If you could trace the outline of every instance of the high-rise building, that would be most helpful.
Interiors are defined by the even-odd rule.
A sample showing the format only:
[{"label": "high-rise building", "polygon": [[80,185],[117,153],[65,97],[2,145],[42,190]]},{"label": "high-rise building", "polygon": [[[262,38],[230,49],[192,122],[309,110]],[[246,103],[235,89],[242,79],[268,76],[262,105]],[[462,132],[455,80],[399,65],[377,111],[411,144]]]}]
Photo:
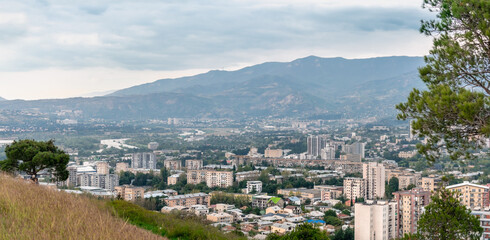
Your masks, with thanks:
[{"label": "high-rise building", "polygon": [[365,143],[357,142],[354,143],[349,145],[344,145],[344,152],[347,154],[357,154],[361,156],[361,158],[365,158]]},{"label": "high-rise building", "polygon": [[208,170],[210,171],[206,171],[206,185],[210,188],[217,187],[224,188],[229,187],[233,185],[233,172],[229,171],[216,171]]},{"label": "high-rise building", "polygon": [[490,240],[490,209],[488,208],[485,209],[472,211],[471,214],[477,216],[480,222],[480,225],[483,229],[483,233],[481,239],[482,240]]},{"label": "high-rise building", "polygon": [[148,149],[153,150],[153,151],[157,149],[158,149],[159,145],[157,142],[150,142],[148,145]]},{"label": "high-rise building", "polygon": [[321,159],[325,159],[329,160],[331,159],[335,159],[335,156],[336,150],[334,145],[327,144],[324,148],[320,150]]},{"label": "high-rise building", "polygon": [[122,162],[118,162],[120,163],[116,163],[116,169],[115,173],[119,174],[119,173],[123,171],[125,172],[129,170],[129,166],[128,163]]},{"label": "high-rise building", "polygon": [[473,184],[466,181],[459,184],[448,186],[445,188],[453,191],[458,192],[460,202],[472,210],[480,210],[489,207],[489,188],[488,186]]},{"label": "high-rise building", "polygon": [[369,201],[369,200],[364,203],[355,203],[355,240],[386,240],[395,239],[397,236],[397,205],[395,202],[381,201]]},{"label": "high-rise building", "polygon": [[185,165],[188,171],[189,170],[198,170],[202,169],[203,165],[203,160],[200,160],[193,159],[189,160],[185,160]]},{"label": "high-rise building", "polygon": [[417,223],[422,213],[425,206],[429,204],[431,195],[430,191],[426,191],[422,188],[415,188],[405,191],[401,191],[393,193],[395,202],[397,203],[397,213],[398,217],[397,230],[397,237],[402,237],[406,234],[415,233],[417,229]]},{"label": "high-rise building", "polygon": [[164,163],[165,168],[168,170],[181,170],[182,166],[182,164],[181,160],[165,160]]},{"label": "high-rise building", "polygon": [[317,157],[321,155],[321,151],[326,145],[326,141],[325,137],[321,136],[308,136],[307,141],[307,154],[312,156]]},{"label": "high-rise building", "polygon": [[78,185],[77,176],[77,167],[75,166],[69,166],[68,168],[67,166],[68,173],[69,171],[69,176],[66,182],[66,185],[70,187],[74,187]]},{"label": "high-rise building", "polygon": [[343,185],[344,195],[347,199],[352,200],[354,200],[358,198],[364,198],[366,194],[366,183],[365,179],[361,178],[347,177],[348,178],[344,178]]},{"label": "high-rise building", "polygon": [[132,160],[131,164],[132,168],[151,169],[155,170],[156,168],[156,157],[154,153],[152,152],[149,152],[145,153],[134,153],[132,156]]},{"label": "high-rise building", "polygon": [[193,184],[195,185],[206,181],[206,174],[207,170],[188,170],[187,173],[187,184]]},{"label": "high-rise building", "polygon": [[366,188],[365,199],[370,199],[383,198],[385,193],[385,169],[383,164],[375,162],[363,163],[363,178],[366,183]]},{"label": "high-rise building", "polygon": [[96,165],[96,170],[97,174],[109,174],[109,163],[107,162],[97,162]]}]

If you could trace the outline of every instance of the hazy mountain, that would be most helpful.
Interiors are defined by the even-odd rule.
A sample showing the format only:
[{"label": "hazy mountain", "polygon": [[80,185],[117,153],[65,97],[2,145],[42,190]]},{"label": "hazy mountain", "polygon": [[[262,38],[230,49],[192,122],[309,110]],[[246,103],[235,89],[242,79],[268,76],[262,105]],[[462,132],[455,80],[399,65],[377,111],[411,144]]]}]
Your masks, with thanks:
[{"label": "hazy mountain", "polygon": [[5,99],[1,97],[0,96],[0,101],[5,101],[7,99]]},{"label": "hazy mountain", "polygon": [[0,109],[26,110],[54,113],[61,110],[79,110],[76,117],[81,119],[96,118],[111,120],[129,120],[164,119],[168,117],[229,117],[233,118],[274,116],[283,117],[328,118],[332,116],[381,116],[394,115],[394,105],[405,100],[412,88],[420,88],[424,86],[418,77],[417,68],[423,64],[422,57],[389,57],[351,60],[340,58],[328,58],[308,57],[285,63],[265,63],[233,71],[212,71],[194,76],[174,79],[165,79],[117,91],[105,97],[28,101],[17,100],[0,102]]}]

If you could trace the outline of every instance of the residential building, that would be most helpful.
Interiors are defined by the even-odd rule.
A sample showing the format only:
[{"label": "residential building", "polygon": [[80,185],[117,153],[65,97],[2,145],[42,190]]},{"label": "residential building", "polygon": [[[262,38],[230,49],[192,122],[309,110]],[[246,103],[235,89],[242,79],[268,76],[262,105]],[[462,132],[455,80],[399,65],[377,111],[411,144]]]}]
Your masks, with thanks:
[{"label": "residential building", "polygon": [[168,170],[181,170],[182,168],[182,164],[181,160],[165,160],[164,163],[164,167]]},{"label": "residential building", "polygon": [[167,184],[169,185],[173,185],[177,184],[179,178],[181,174],[174,174],[172,175],[167,177]]},{"label": "residential building", "polygon": [[153,151],[158,149],[159,145],[159,143],[157,142],[151,142],[149,143],[148,144],[148,149],[152,150]]},{"label": "residential building", "polygon": [[202,193],[196,193],[192,194],[180,195],[175,196],[171,196],[165,199],[164,199],[167,205],[167,206],[172,207],[179,206],[190,207],[193,205],[205,205],[209,207],[210,203],[210,198],[208,194]]},{"label": "residential building", "polygon": [[185,165],[188,171],[189,170],[198,170],[202,169],[203,165],[203,160],[189,159],[191,160],[185,160]]},{"label": "residential building", "polygon": [[233,216],[230,214],[222,212],[218,213],[213,213],[207,214],[206,219],[209,221],[216,223],[225,223],[229,224],[233,223]]},{"label": "residential building", "polygon": [[326,148],[321,149],[320,153],[321,159],[332,160],[330,159],[335,159],[336,150],[334,145],[327,144],[325,147]]},{"label": "residential building", "polygon": [[361,162],[361,155],[359,154],[345,154],[340,156],[340,160],[344,161],[357,162]]},{"label": "residential building", "polygon": [[116,163],[116,168],[115,173],[119,174],[119,173],[123,171],[125,172],[129,170],[129,164],[124,162],[118,162],[120,163]]},{"label": "residential building", "polygon": [[417,186],[420,187],[422,187],[425,191],[429,191],[433,192],[437,190],[441,181],[441,178],[439,177],[422,177],[418,182]]},{"label": "residential building", "polygon": [[471,214],[476,216],[478,217],[480,221],[480,225],[483,229],[483,233],[481,239],[482,240],[490,240],[490,208],[486,208],[486,209],[472,211]]},{"label": "residential building", "polygon": [[383,198],[385,193],[385,169],[383,164],[375,162],[363,163],[363,178],[366,182],[366,186],[365,199],[372,199]]},{"label": "residential building", "polygon": [[96,170],[97,174],[109,174],[109,163],[107,162],[97,162],[96,165]]},{"label": "residential building", "polygon": [[321,155],[321,149],[323,149],[326,145],[326,138],[323,136],[308,136],[307,141],[307,154],[313,156],[313,157],[317,157]]},{"label": "residential building", "polygon": [[250,181],[256,180],[260,177],[261,171],[257,170],[252,170],[254,171],[237,172],[236,175],[236,181],[239,182],[247,180],[252,180]]},{"label": "residential building", "polygon": [[378,202],[368,200],[364,203],[355,203],[355,240],[386,240],[395,239],[397,236],[397,205],[395,202],[381,201],[376,201]]},{"label": "residential building", "polygon": [[451,191],[458,192],[459,196],[460,202],[472,210],[480,210],[489,207],[489,187],[487,186],[474,184],[466,181],[462,183],[445,187]]},{"label": "residential building", "polygon": [[417,153],[417,151],[413,150],[415,151],[402,151],[398,153],[398,157],[401,158],[410,158],[414,157]]},{"label": "residential building", "polygon": [[247,181],[247,189],[246,193],[249,194],[253,192],[256,193],[261,193],[262,191],[262,182],[260,181]]},{"label": "residential building", "polygon": [[296,224],[288,222],[283,222],[285,223],[274,223],[271,227],[271,233],[275,233],[281,235],[283,235],[294,230],[296,226]]},{"label": "residential building", "polygon": [[207,170],[188,170],[187,173],[187,184],[193,184],[195,185],[206,181],[206,174]]},{"label": "residential building", "polygon": [[134,169],[138,168],[145,169],[156,169],[156,157],[154,153],[152,152],[148,152],[144,153],[134,153],[132,154],[132,158],[131,167]]},{"label": "residential building", "polygon": [[127,185],[122,185],[124,186],[116,186],[115,189],[117,196],[122,198],[127,201],[133,201],[140,198],[144,198],[144,189],[140,187],[135,187]]},{"label": "residential building", "polygon": [[66,185],[70,187],[74,187],[78,186],[77,175],[77,167],[75,166],[69,166],[68,168],[67,166],[68,173],[69,171],[69,176],[67,180],[66,181]]},{"label": "residential building", "polygon": [[361,158],[365,158],[365,143],[357,142],[354,143],[349,145],[344,145],[344,152],[347,154],[356,154],[360,155]]},{"label": "residential building", "polygon": [[321,190],[319,189],[296,188],[289,188],[287,189],[281,189],[277,190],[277,194],[280,194],[286,197],[291,196],[298,196],[302,198],[309,199],[317,198],[321,198]]},{"label": "residential building", "polygon": [[405,234],[416,233],[417,227],[417,223],[420,217],[423,212],[424,207],[429,204],[430,200],[431,193],[430,191],[426,191],[422,188],[415,188],[405,191],[401,191],[393,193],[395,202],[397,203],[397,237],[403,237]]},{"label": "residential building", "polygon": [[407,189],[407,187],[411,185],[416,186],[417,186],[418,180],[417,176],[413,174],[409,174],[411,175],[400,175],[398,176],[399,184],[399,189]]},{"label": "residential building", "polygon": [[257,196],[253,196],[252,199],[252,207],[262,209],[264,209],[268,207],[268,204],[269,200],[274,196],[259,195]]},{"label": "residential building", "polygon": [[327,201],[332,199],[336,199],[342,196],[343,192],[343,187],[337,186],[317,185],[313,188],[321,190],[321,195],[320,193],[321,199],[321,201]]},{"label": "residential building", "polygon": [[366,183],[365,179],[361,178],[347,177],[348,178],[344,178],[343,185],[344,196],[348,199],[350,200],[354,200],[358,198],[364,198],[366,194]]},{"label": "residential building", "polygon": [[264,157],[267,158],[279,158],[283,156],[283,150],[281,149],[273,149],[267,148],[266,150],[265,148]]},{"label": "residential building", "polygon": [[216,187],[224,188],[229,187],[233,185],[233,172],[229,171],[216,171],[210,170],[206,172],[206,185],[211,188]]}]

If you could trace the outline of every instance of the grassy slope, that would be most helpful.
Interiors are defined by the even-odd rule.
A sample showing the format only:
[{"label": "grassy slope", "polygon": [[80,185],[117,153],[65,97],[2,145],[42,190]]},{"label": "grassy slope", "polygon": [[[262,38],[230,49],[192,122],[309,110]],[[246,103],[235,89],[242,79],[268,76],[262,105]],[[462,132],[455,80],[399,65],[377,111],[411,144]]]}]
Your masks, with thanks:
[{"label": "grassy slope", "polygon": [[55,191],[20,180],[5,176],[0,174],[0,239],[118,239],[163,239],[163,238],[129,224],[123,220],[115,217],[109,212],[100,207],[102,202],[82,196],[78,196]]},{"label": "grassy slope", "polygon": [[147,210],[138,206],[125,201],[118,200],[107,202],[107,204],[117,216],[127,220],[132,224],[152,231],[157,234],[163,235],[171,239],[187,239],[191,240],[206,239],[218,240],[235,239],[247,239],[244,237],[239,237],[231,233],[227,234],[220,231],[216,228],[204,225],[197,217],[188,217],[184,219],[176,215],[170,214],[163,214]]}]

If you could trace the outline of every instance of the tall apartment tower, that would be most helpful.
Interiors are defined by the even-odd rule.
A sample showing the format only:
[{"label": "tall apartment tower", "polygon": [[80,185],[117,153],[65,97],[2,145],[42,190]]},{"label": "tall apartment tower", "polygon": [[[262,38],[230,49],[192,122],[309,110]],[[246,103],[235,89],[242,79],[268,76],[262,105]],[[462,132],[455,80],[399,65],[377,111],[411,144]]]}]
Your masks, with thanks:
[{"label": "tall apartment tower", "polygon": [[405,191],[401,191],[393,193],[395,201],[397,204],[398,223],[397,224],[397,237],[402,237],[406,234],[415,233],[417,229],[417,223],[422,213],[424,207],[429,204],[431,192],[418,187],[410,190]]},{"label": "tall apartment tower", "polygon": [[315,156],[319,156],[321,155],[321,151],[326,145],[326,139],[322,136],[308,136],[307,141],[307,154],[310,155]]},{"label": "tall apartment tower", "polygon": [[188,160],[185,160],[185,165],[188,171],[189,170],[198,170],[202,169],[203,165],[203,160],[199,160],[192,159]]},{"label": "tall apartment tower", "polygon": [[354,143],[349,145],[345,145],[344,150],[346,154],[357,154],[361,156],[361,158],[365,158],[365,143],[357,142]]},{"label": "tall apartment tower", "polygon": [[68,168],[67,166],[68,173],[69,171],[69,176],[66,182],[67,186],[69,186],[74,187],[78,185],[77,176],[77,167],[75,166],[69,166]]},{"label": "tall apartment tower", "polygon": [[363,178],[366,183],[366,192],[365,199],[370,199],[383,198],[385,193],[385,169],[383,164],[375,162],[363,163]]},{"label": "tall apartment tower", "polygon": [[375,201],[367,201],[364,203],[355,203],[355,240],[386,240],[395,239],[397,236],[397,205],[395,202],[381,201],[373,202]]},{"label": "tall apartment tower", "polygon": [[344,195],[347,199],[351,200],[355,200],[357,198],[364,198],[365,196],[366,188],[365,179],[361,178],[360,178],[349,177],[344,179],[343,184]]},{"label": "tall apartment tower", "polygon": [[156,168],[156,157],[154,153],[152,152],[149,152],[145,153],[133,153],[131,165],[132,168],[151,169],[155,170]]},{"label": "tall apartment tower", "polygon": [[96,165],[96,170],[97,174],[109,174],[109,166],[108,162],[97,162]]}]

